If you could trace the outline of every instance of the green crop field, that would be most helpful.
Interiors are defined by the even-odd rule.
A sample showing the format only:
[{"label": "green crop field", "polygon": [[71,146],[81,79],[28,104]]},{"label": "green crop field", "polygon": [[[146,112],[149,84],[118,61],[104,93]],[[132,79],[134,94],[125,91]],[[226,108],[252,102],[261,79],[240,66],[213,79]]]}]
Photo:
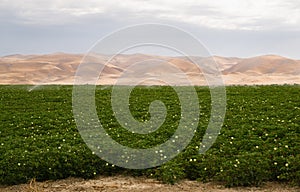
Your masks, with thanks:
[{"label": "green crop field", "polygon": [[[72,86],[41,86],[28,92],[29,86],[4,86],[0,87],[0,168],[0,184],[14,184],[27,182],[34,177],[38,180],[59,179],[72,176],[76,177],[91,178],[97,175],[111,175],[120,174],[153,177],[168,183],[173,183],[183,178],[202,181],[218,181],[227,186],[237,186],[258,185],[266,181],[279,181],[299,185],[300,181],[300,85],[268,86],[231,86],[226,88],[227,96],[227,108],[225,120],[221,132],[213,146],[204,154],[198,154],[200,144],[210,117],[210,93],[208,87],[196,87],[199,98],[200,112],[198,129],[190,144],[180,154],[170,161],[158,167],[141,170],[132,170],[119,167],[102,160],[91,151],[83,141],[76,127],[72,111]],[[110,103],[111,87],[96,86],[96,102],[99,119],[110,136],[123,145],[136,148],[149,148],[162,143],[169,139],[176,129],[180,118],[180,103],[175,91],[170,87],[136,87],[131,94],[130,101],[131,114],[139,121],[150,120],[149,105],[153,100],[160,100],[166,104],[167,114],[164,124],[156,131],[145,135],[132,133],[121,127],[115,117]]]}]

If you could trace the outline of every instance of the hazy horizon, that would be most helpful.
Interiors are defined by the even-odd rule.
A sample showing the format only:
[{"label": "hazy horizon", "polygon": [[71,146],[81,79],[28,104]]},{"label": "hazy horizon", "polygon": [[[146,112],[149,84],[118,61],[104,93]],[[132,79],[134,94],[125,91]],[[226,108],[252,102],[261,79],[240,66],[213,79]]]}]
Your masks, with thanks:
[{"label": "hazy horizon", "polygon": [[[18,55],[25,55],[23,56],[32,55],[44,55],[61,54],[80,55],[86,55],[90,54],[88,52],[84,53],[80,52],[75,53],[69,52],[55,51],[57,52],[34,53],[25,54],[21,53],[15,53],[4,55],[0,55],[0,57],[6,57]],[[238,58],[245,59],[257,57],[266,56],[278,56],[283,57],[289,59],[296,60],[300,60],[300,58],[294,58],[283,55],[274,54],[270,53],[271,54],[262,54],[250,56],[245,57],[233,56],[215,55],[214,54],[209,56],[210,57],[214,57],[233,58]],[[157,56],[176,57],[185,57],[182,55],[175,55],[159,54],[155,54],[139,52],[135,52],[137,53],[123,53],[120,55],[132,55],[137,54],[146,55]],[[186,57],[192,57],[192,55],[190,55]],[[100,55],[107,55],[105,54],[101,54],[100,52]]]}]

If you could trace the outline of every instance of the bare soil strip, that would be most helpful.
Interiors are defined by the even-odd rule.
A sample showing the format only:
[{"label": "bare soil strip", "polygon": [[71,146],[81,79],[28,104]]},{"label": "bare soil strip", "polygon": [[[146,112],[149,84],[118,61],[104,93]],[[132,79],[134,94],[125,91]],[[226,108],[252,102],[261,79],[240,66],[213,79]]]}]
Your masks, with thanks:
[{"label": "bare soil strip", "polygon": [[141,177],[135,178],[136,177],[120,176],[114,176],[112,177],[100,177],[93,179],[87,180],[76,178],[71,178],[60,180],[55,181],[35,182],[34,180],[27,184],[16,185],[12,186],[0,186],[0,192],[69,192],[99,192],[97,191],[106,192],[161,192],[159,191],[168,192],[205,192],[248,192],[256,191],[261,192],[300,192],[300,187],[293,187],[280,183],[269,182],[260,187],[248,187],[226,188],[223,185],[215,183],[203,183],[195,181],[191,181],[185,180],[173,185],[164,184],[156,180]]}]

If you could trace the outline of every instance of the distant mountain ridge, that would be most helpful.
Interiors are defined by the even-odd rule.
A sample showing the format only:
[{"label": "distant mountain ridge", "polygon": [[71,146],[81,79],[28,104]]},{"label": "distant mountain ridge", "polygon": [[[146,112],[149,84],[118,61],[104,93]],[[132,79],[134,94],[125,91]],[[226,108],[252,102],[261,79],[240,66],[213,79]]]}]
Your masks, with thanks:
[{"label": "distant mountain ridge", "polygon": [[[217,68],[211,63],[214,62],[218,64],[218,71],[222,72],[222,77],[226,85],[243,84],[300,84],[300,60],[296,60],[276,55],[265,55],[249,58],[227,57],[216,56],[210,57],[174,57],[139,54],[126,55],[121,54],[110,60],[110,55],[102,55],[92,54],[85,57],[85,61],[95,64],[86,68],[87,73],[94,70],[95,65],[104,67],[101,75],[98,84],[113,84],[125,73],[131,73],[131,80],[138,81],[142,78],[153,77],[158,78],[164,76],[171,76],[170,81],[174,81],[174,83],[180,85],[185,75],[196,85],[205,85],[205,78],[202,73],[203,71],[213,76]],[[76,71],[84,56],[83,54],[52,53],[54,54],[36,55],[23,55],[17,54],[0,57],[0,84],[73,84]],[[139,65],[139,69],[135,72],[132,68],[133,65]],[[194,64],[191,60],[201,63],[200,68]],[[175,68],[179,70],[181,73],[176,72]],[[128,72],[129,66],[132,71]],[[157,84],[152,81],[151,83]]]}]

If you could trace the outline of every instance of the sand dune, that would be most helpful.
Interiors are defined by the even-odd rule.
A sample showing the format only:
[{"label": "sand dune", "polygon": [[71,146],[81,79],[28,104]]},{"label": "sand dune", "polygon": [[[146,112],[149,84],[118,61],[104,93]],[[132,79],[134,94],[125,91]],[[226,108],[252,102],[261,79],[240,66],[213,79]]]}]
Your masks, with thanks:
[{"label": "sand dune", "polygon": [[[81,66],[81,74],[76,75],[85,78],[96,76],[98,78],[99,75],[96,69],[103,69],[97,84],[113,84],[117,81],[126,84],[141,82],[144,84],[164,84],[163,79],[177,85],[183,85],[187,83],[186,79],[197,85],[203,85],[207,84],[204,73],[211,77],[218,73],[222,74],[223,81],[226,85],[241,84],[300,84],[300,61],[287,58],[275,55],[267,55],[250,58],[222,57],[218,56],[208,57],[170,57],[140,54],[126,55],[121,54],[114,57],[109,55],[91,54],[85,58],[83,54],[54,53],[45,55],[19,55],[19,54],[0,57],[0,84],[73,84],[77,69]],[[195,65],[193,62],[197,62],[199,66]],[[82,65],[79,64],[84,61]]]},{"label": "sand dune", "polygon": [[224,69],[224,74],[237,73],[237,72],[242,73],[247,73],[268,74],[284,74],[299,75],[300,73],[300,61],[296,60],[289,59],[284,57],[273,55],[267,55],[263,56],[260,56],[241,60],[231,67],[225,70]]}]

